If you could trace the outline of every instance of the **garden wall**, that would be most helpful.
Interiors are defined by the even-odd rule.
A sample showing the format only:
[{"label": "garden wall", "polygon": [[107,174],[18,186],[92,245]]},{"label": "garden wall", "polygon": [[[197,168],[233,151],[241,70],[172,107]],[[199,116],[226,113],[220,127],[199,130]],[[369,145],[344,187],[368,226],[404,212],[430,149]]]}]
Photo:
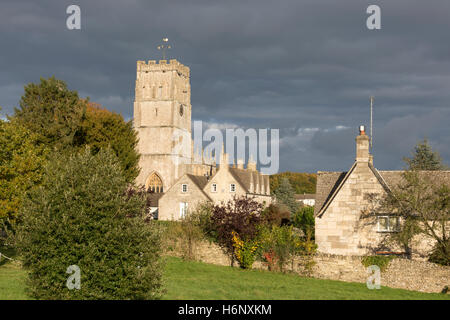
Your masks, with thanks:
[{"label": "garden wall", "polygon": [[[391,261],[386,271],[381,273],[381,285],[384,286],[424,292],[441,292],[445,286],[450,286],[450,267],[446,267],[424,261],[409,260],[401,258],[396,258]],[[318,254],[314,257],[315,263],[311,276],[316,278],[365,283],[369,275],[366,268],[361,264],[361,257],[351,256],[342,256],[326,254]],[[194,247],[194,253],[196,260],[207,263],[230,266],[231,261],[215,243],[204,241]],[[297,259],[287,269],[299,274],[304,275],[304,270],[301,258]],[[181,256],[181,249],[177,246],[168,254]],[[253,267],[259,269],[267,269],[267,267],[260,262],[256,262]]]}]

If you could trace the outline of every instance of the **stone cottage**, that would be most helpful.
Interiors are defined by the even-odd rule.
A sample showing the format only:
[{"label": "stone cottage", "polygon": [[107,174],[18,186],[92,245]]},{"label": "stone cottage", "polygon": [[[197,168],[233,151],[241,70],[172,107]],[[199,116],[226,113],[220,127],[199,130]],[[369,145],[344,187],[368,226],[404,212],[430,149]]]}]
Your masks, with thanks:
[{"label": "stone cottage", "polygon": [[[388,212],[380,212],[375,215],[373,223],[368,223],[363,214],[373,205],[370,195],[383,195],[402,180],[402,171],[381,171],[376,169],[373,164],[373,158],[369,151],[369,144],[370,138],[364,133],[364,126],[360,126],[360,133],[356,138],[356,159],[348,172],[317,172],[317,184],[315,214],[315,234],[318,251],[324,253],[342,255],[364,255],[382,250],[399,250],[399,248],[385,248],[381,246],[387,234],[391,232],[396,232],[400,226],[399,218]],[[450,171],[427,171],[427,176],[433,175],[435,179],[450,185]],[[419,239],[416,251],[419,256],[429,250],[433,244],[429,239]]]},{"label": "stone cottage", "polygon": [[194,210],[201,203],[208,201],[216,204],[220,203],[224,203],[236,197],[246,197],[251,198],[260,203],[271,204],[269,176],[261,174],[256,168],[256,163],[250,161],[245,170],[242,163],[237,166],[232,166],[228,165],[228,155],[222,152],[220,165],[212,176],[202,175],[185,174],[168,189],[160,198],[158,202],[158,219],[163,220],[177,220],[181,218],[190,210]]}]

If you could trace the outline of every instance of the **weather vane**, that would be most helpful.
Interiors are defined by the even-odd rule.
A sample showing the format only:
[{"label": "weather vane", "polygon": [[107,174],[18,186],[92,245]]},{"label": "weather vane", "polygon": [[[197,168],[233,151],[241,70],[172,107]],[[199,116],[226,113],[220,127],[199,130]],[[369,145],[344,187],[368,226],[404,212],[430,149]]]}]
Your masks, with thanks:
[{"label": "weather vane", "polygon": [[162,50],[163,58],[163,60],[166,60],[166,51],[167,49],[171,49],[171,45],[169,44],[168,43],[168,38],[162,38],[163,44],[157,46],[157,48],[158,50]]}]

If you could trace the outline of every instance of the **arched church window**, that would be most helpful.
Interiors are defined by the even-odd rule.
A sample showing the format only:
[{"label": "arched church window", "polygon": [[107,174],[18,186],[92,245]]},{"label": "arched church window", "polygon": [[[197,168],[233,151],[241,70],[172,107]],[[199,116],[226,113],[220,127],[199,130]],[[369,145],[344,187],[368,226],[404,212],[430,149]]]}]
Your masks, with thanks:
[{"label": "arched church window", "polygon": [[161,179],[157,173],[155,171],[148,179],[147,186],[147,190],[150,192],[158,193],[162,193],[163,191],[163,184]]}]

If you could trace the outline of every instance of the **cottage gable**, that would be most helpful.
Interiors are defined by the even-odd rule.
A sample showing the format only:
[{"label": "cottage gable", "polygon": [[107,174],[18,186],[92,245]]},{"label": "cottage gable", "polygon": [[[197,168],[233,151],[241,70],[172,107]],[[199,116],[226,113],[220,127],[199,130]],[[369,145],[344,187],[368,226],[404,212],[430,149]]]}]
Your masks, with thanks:
[{"label": "cottage gable", "polygon": [[316,217],[316,240],[319,246],[321,252],[346,255],[359,255],[363,254],[371,244],[377,240],[376,225],[371,225],[364,226],[360,221],[362,213],[368,209],[371,205],[369,195],[374,194],[380,195],[386,191],[383,185],[368,163],[362,163],[356,162],[352,168],[345,176],[326,202]]},{"label": "cottage gable", "polygon": [[158,219],[163,220],[178,220],[189,211],[194,209],[199,204],[203,202],[213,200],[202,190],[207,178],[200,176],[196,176],[189,174],[185,174],[171,186],[169,190],[159,199],[158,203],[159,207],[158,214]]},{"label": "cottage gable", "polygon": [[[379,171],[373,166],[372,157],[368,152],[369,139],[362,130],[360,134],[356,139],[356,160],[348,172],[318,172],[317,181],[317,192],[315,212],[315,233],[318,250],[324,253],[344,255],[364,255],[374,250],[379,250],[387,234],[378,228],[376,217],[362,217],[363,213],[367,213],[373,208],[372,195],[383,196],[402,181],[402,171]],[[423,171],[418,174],[426,176],[439,183],[450,185],[450,171]],[[421,247],[430,247],[428,241],[422,240]],[[380,215],[391,215],[380,211]]]}]

